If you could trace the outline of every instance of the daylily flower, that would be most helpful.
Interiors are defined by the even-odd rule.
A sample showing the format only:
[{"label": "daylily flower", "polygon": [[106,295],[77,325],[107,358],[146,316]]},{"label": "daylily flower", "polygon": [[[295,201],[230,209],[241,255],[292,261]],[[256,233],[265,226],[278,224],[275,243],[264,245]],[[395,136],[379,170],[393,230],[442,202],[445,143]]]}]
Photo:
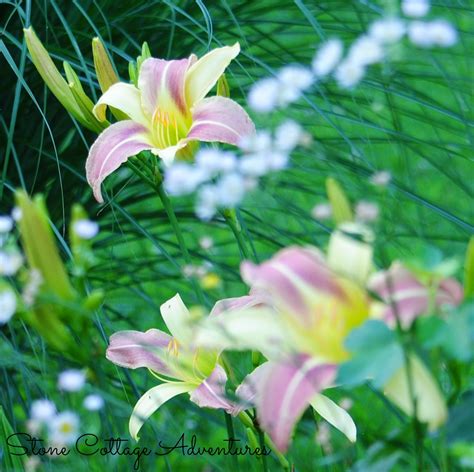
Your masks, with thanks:
[{"label": "daylily flower", "polygon": [[424,283],[399,262],[394,262],[387,271],[381,271],[372,275],[367,286],[380,296],[386,302],[379,309],[384,321],[391,326],[396,325],[396,315],[398,316],[403,327],[409,327],[417,316],[429,313],[430,309],[447,305],[456,306],[460,304],[463,298],[463,290],[461,284],[452,278],[429,277]]},{"label": "daylily flower", "polygon": [[102,181],[130,157],[144,150],[149,150],[167,163],[171,162],[177,153],[188,158],[192,155],[189,144],[194,141],[219,142],[235,145],[245,136],[254,133],[254,126],[250,118],[240,105],[228,98],[218,96],[205,98],[231,61],[241,50],[237,42],[235,45],[215,49],[198,60],[193,54],[189,58],[169,61],[153,58],[146,59],[141,65],[137,82],[137,86],[121,82],[111,85],[94,107],[93,112],[99,121],[104,121],[107,106],[124,113],[129,119],[115,123],[102,132],[90,149],[86,164],[87,179],[93,190],[95,197],[99,202],[103,201],[100,188]]},{"label": "daylily flower", "polygon": [[202,407],[222,409],[232,413],[235,407],[226,399],[225,388],[227,377],[223,368],[217,363],[219,354],[217,351],[209,351],[191,348],[191,332],[189,327],[192,316],[178,295],[161,305],[160,312],[171,335],[157,329],[151,329],[145,332],[133,331],[121,331],[112,335],[106,354],[107,359],[120,366],[133,369],[147,367],[162,383],[148,390],[139,400],[135,406],[129,422],[130,435],[138,440],[138,433],[145,421],[166,402],[177,395],[189,392],[191,401]]},{"label": "daylily flower", "polygon": [[[220,302],[224,312],[218,317],[206,320],[196,330],[195,345],[217,349],[249,349],[261,351],[269,360],[254,370],[235,393],[246,402],[256,406],[259,423],[282,451],[287,449],[293,428],[309,404],[330,423],[341,431],[353,442],[356,438],[356,427],[348,413],[320,392],[334,385],[338,365],[351,357],[344,344],[347,335],[369,318],[371,301],[364,287],[371,262],[372,253],[370,244],[350,237],[338,229],[331,238],[327,259],[314,247],[290,247],[279,252],[271,259],[258,266],[245,261],[241,267],[242,278],[251,286],[250,296]],[[410,360],[417,375],[412,379],[420,407],[417,412],[419,419],[435,427],[446,419],[446,408],[438,388],[421,362],[414,357]],[[413,414],[407,396],[406,371],[402,368],[384,385],[384,390],[391,400],[408,414]],[[350,224],[353,233],[357,226]]]}]

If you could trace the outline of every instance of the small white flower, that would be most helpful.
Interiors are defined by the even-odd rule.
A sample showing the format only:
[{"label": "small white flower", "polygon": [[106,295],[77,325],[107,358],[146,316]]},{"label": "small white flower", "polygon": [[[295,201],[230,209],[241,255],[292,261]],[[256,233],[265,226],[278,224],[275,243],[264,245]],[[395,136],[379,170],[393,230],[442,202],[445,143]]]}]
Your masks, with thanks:
[{"label": "small white flower", "polygon": [[268,166],[270,170],[275,171],[281,170],[287,167],[289,159],[287,152],[281,151],[275,151],[267,156]]},{"label": "small white flower", "polygon": [[104,404],[104,400],[103,399],[100,395],[95,394],[91,394],[87,396],[86,396],[84,400],[83,404],[86,409],[90,411],[97,411],[103,408]]},{"label": "small white flower", "polygon": [[33,436],[38,436],[40,433],[43,426],[43,423],[40,421],[32,419],[28,419],[26,423],[26,428],[28,432],[29,433]]},{"label": "small white flower", "polygon": [[401,40],[404,35],[406,31],[405,23],[399,18],[394,17],[377,20],[372,24],[369,29],[369,35],[377,41],[384,44],[390,44],[395,43]]},{"label": "small white flower", "polygon": [[430,2],[427,0],[403,0],[401,5],[402,11],[406,16],[419,18],[425,16],[429,12],[430,8]]},{"label": "small white flower", "polygon": [[243,174],[247,176],[258,177],[265,175],[269,169],[268,162],[264,154],[254,154],[240,159],[239,165],[239,169]]},{"label": "small white flower", "polygon": [[443,47],[452,47],[457,43],[458,39],[458,35],[457,31],[452,24],[445,20],[439,19],[440,20],[435,20],[429,23],[428,27],[429,35],[433,44],[433,45]]},{"label": "small white flower", "polygon": [[347,411],[351,409],[353,405],[353,402],[351,398],[345,397],[339,401],[339,406]]},{"label": "small white flower", "polygon": [[178,162],[177,162],[167,168],[165,172],[164,187],[169,194],[177,196],[186,195],[194,192],[199,185],[210,178],[210,176],[206,170],[200,167]]},{"label": "small white flower", "polygon": [[234,153],[219,150],[217,149],[207,148],[199,151],[196,156],[196,164],[207,173],[210,175],[221,172],[225,173],[234,170],[236,166],[236,157]]},{"label": "small white flower", "polygon": [[335,77],[340,87],[345,88],[351,88],[358,84],[361,81],[365,74],[365,68],[361,64],[348,60],[346,60],[340,64],[336,70]]},{"label": "small white flower", "polygon": [[240,203],[245,193],[245,186],[244,181],[241,175],[236,173],[231,174],[227,174],[221,178],[217,185],[218,201],[219,206],[226,208],[230,208],[235,206]]},{"label": "small white flower", "polygon": [[302,127],[296,122],[292,120],[287,120],[279,125],[275,133],[275,147],[279,150],[283,151],[290,152],[299,144],[303,141],[304,135],[305,133]]},{"label": "small white flower", "polygon": [[269,152],[272,148],[272,138],[270,132],[266,130],[261,131],[257,131],[256,133],[246,136],[241,139],[239,143],[239,147],[246,153],[251,154],[255,154]]},{"label": "small white flower", "polygon": [[255,112],[262,113],[267,113],[274,110],[278,105],[278,101],[280,86],[279,81],[275,78],[265,78],[255,83],[251,88],[247,98],[248,104]]},{"label": "small white flower", "polygon": [[203,220],[209,220],[213,217],[217,210],[219,203],[218,197],[217,190],[216,186],[212,185],[205,185],[199,189],[197,197],[196,213],[199,218]]},{"label": "small white flower", "polygon": [[381,61],[384,56],[384,51],[379,41],[372,37],[367,35],[362,35],[352,45],[349,51],[348,57],[346,61],[363,66],[373,64]]},{"label": "small white flower", "polygon": [[392,177],[390,172],[388,171],[381,171],[374,173],[370,178],[370,182],[374,185],[383,187],[388,185],[390,182]]},{"label": "small white flower", "polygon": [[278,104],[281,106],[285,106],[296,101],[301,97],[302,93],[310,87],[314,81],[313,75],[310,69],[300,65],[288,65],[281,69],[278,74],[278,80],[280,84],[278,96]]},{"label": "small white flower", "polygon": [[10,321],[10,320],[15,313],[17,305],[17,301],[15,293],[11,289],[7,288],[0,288],[0,325],[5,324]]},{"label": "small white flower", "polygon": [[332,208],[330,204],[326,203],[320,203],[322,204],[318,204],[312,209],[311,213],[312,217],[318,220],[326,220],[332,217]]},{"label": "small white flower", "polygon": [[196,266],[195,266],[191,264],[187,264],[182,267],[182,269],[183,275],[188,278],[196,275]]},{"label": "small white flower", "polygon": [[356,205],[355,209],[356,219],[362,222],[370,222],[374,221],[378,218],[379,212],[379,208],[377,204],[371,202],[365,201],[359,201]]},{"label": "small white flower", "polygon": [[58,385],[59,389],[64,391],[71,392],[76,392],[82,389],[84,386],[86,378],[85,377],[85,373],[81,370],[74,369],[66,370],[59,374],[58,381]]},{"label": "small white flower", "polygon": [[56,408],[55,404],[51,401],[46,399],[39,399],[41,400],[36,400],[32,402],[30,410],[30,418],[41,422],[45,422],[50,420],[56,413]]},{"label": "small white flower", "polygon": [[214,241],[212,237],[208,236],[204,236],[199,239],[199,244],[202,249],[208,251],[206,250],[210,250],[213,247],[214,243]]},{"label": "small white flower", "polygon": [[22,216],[22,212],[21,208],[17,207],[14,207],[12,210],[11,215],[12,219],[16,222],[18,222],[20,221]]},{"label": "small white flower", "polygon": [[81,238],[87,240],[94,238],[98,234],[99,230],[99,225],[95,222],[86,219],[82,219],[75,222],[73,228],[75,233]]},{"label": "small white flower", "polygon": [[29,307],[33,305],[37,295],[40,287],[43,281],[43,276],[42,278],[41,272],[36,269],[32,269],[29,273],[28,283],[23,287],[22,297],[24,302],[27,307]]},{"label": "small white flower", "polygon": [[8,277],[15,275],[18,270],[19,270],[23,263],[23,258],[21,254],[17,252],[10,252],[0,251],[0,276],[3,275]]},{"label": "small white flower", "polygon": [[433,46],[433,40],[430,34],[430,28],[429,23],[420,21],[414,21],[409,24],[408,29],[408,37],[411,43],[419,47],[425,48],[429,48]]},{"label": "small white flower", "polygon": [[343,44],[341,40],[337,39],[331,39],[323,44],[319,49],[315,55],[312,62],[312,67],[314,74],[318,77],[324,77],[333,71],[342,58],[343,52]]},{"label": "small white flower", "polygon": [[60,413],[51,420],[48,425],[49,433],[49,437],[48,435],[49,442],[55,445],[65,445],[72,444],[78,438],[79,420],[78,415],[70,411],[66,411],[61,413]]},{"label": "small white flower", "polygon": [[13,228],[13,220],[10,216],[4,215],[0,215],[0,234],[3,233],[9,233]]}]

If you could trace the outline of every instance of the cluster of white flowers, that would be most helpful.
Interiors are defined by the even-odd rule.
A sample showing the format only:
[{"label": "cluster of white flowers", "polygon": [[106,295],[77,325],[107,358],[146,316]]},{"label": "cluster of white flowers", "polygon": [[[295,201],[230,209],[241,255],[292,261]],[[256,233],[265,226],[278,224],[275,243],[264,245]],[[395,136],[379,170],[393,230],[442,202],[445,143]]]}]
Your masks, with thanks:
[{"label": "cluster of white flowers", "polygon": [[98,234],[99,230],[99,225],[95,222],[90,220],[84,219],[83,220],[79,220],[74,223],[73,229],[77,236],[83,239],[88,240],[94,238]]},{"label": "cluster of white flowers", "polygon": [[436,47],[450,47],[457,43],[458,37],[457,31],[448,21],[441,19],[426,21],[418,20],[429,12],[431,3],[427,0],[403,0],[401,6],[402,13],[409,19],[393,16],[389,16],[376,20],[369,26],[368,31],[355,40],[344,56],[344,46],[341,40],[336,38],[331,39],[322,44],[314,56],[311,69],[301,65],[290,65],[280,70],[275,77],[262,79],[254,84],[250,91],[248,98],[249,105],[255,112],[266,113],[287,105],[299,99],[304,91],[310,88],[314,83],[325,79],[332,74],[340,87],[350,89],[357,85],[364,78],[368,66],[381,62],[387,58],[391,46],[400,42],[406,34],[410,42],[416,46],[425,48]]},{"label": "cluster of white flowers", "polygon": [[194,163],[175,162],[165,170],[164,187],[170,195],[180,196],[197,192],[196,214],[200,219],[207,220],[212,218],[219,209],[230,209],[239,205],[248,191],[254,188],[258,183],[259,178],[271,172],[280,170],[286,167],[289,161],[289,156],[296,146],[308,143],[308,136],[301,126],[294,121],[288,120],[278,126],[274,134],[267,131],[261,131],[243,140],[239,146],[241,154],[210,148],[203,149],[198,152]]}]

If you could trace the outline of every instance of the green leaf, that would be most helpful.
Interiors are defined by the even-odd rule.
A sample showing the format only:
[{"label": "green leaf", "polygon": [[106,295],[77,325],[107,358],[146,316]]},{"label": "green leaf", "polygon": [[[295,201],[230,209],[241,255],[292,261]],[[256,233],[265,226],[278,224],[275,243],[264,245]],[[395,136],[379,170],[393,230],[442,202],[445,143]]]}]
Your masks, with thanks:
[{"label": "green leaf", "polygon": [[341,186],[335,179],[330,177],[331,178],[326,179],[326,192],[332,208],[334,219],[337,224],[341,224],[345,222],[349,222],[353,220],[353,216],[350,204]]},{"label": "green leaf", "polygon": [[449,443],[464,442],[474,442],[474,391],[472,390],[464,394],[460,402],[450,410],[447,428],[447,437]]},{"label": "green leaf", "polygon": [[391,330],[382,321],[369,320],[362,326],[352,331],[346,339],[345,345],[351,354],[351,359],[340,366],[338,374],[337,382],[346,385],[356,385],[365,382],[370,379],[376,388],[381,388],[403,364],[403,352],[397,340],[395,333]]},{"label": "green leaf", "polygon": [[474,296],[474,237],[471,237],[470,241],[469,241],[466,253],[465,260],[464,288],[465,297]]},{"label": "green leaf", "polygon": [[[0,456],[2,467],[0,468],[6,472],[19,472],[24,470],[23,462],[19,455],[11,455],[7,443],[7,438],[13,434],[14,432],[5,414],[3,407],[0,405]],[[21,446],[20,441],[16,438],[10,438],[9,443],[15,446]]]}]

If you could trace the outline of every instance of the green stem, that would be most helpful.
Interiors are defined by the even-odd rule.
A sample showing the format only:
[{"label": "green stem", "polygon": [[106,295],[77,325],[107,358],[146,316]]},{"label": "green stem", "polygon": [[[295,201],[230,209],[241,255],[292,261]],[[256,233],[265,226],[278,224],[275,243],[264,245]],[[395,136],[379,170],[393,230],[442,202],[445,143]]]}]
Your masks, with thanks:
[{"label": "green stem", "polygon": [[251,255],[248,249],[246,242],[243,237],[242,229],[237,219],[236,214],[234,209],[228,209],[221,212],[225,220],[232,231],[234,235],[241,253],[241,257],[247,259],[251,259]]},{"label": "green stem", "polygon": [[[229,443],[229,452],[232,452],[233,447],[232,446],[232,440],[236,439],[235,438],[235,435],[233,425],[232,417],[229,413],[225,412],[224,412],[226,424],[228,439],[230,440]],[[235,455],[231,454],[235,470],[239,469],[238,459],[237,455]]]}]

